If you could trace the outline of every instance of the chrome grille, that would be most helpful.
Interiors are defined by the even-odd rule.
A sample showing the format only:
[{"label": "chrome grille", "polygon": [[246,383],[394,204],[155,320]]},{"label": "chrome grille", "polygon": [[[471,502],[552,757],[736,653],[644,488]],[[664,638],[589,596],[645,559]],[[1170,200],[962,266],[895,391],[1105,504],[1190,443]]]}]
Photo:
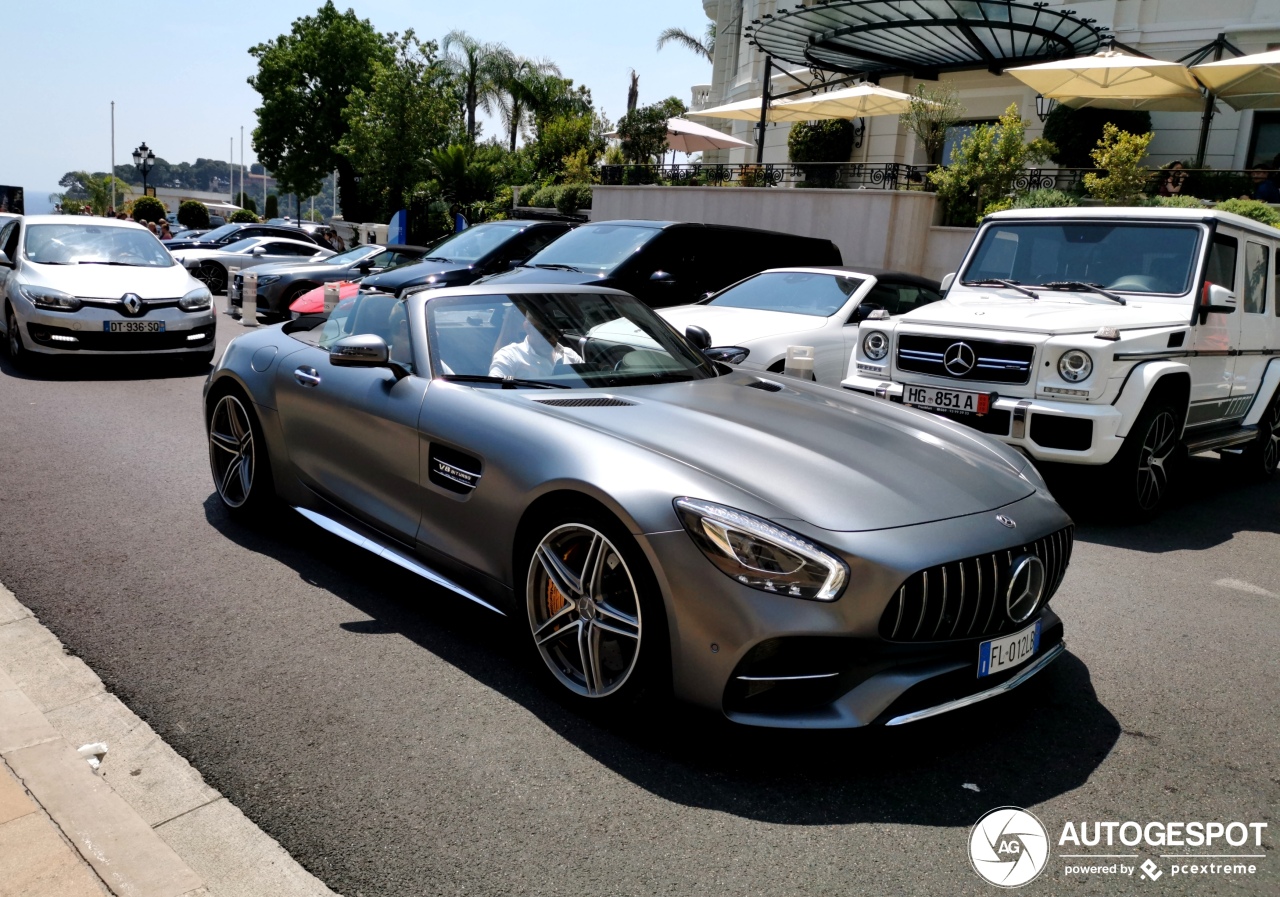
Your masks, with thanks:
[{"label": "chrome grille", "polygon": [[881,616],[880,635],[890,641],[934,641],[994,636],[1017,628],[1006,614],[1005,600],[1014,559],[1025,554],[1035,554],[1045,566],[1045,594],[1040,606],[1046,605],[1059,586],[1069,563],[1073,542],[1073,527],[1068,527],[1029,544],[935,566],[915,573],[900,586]]},{"label": "chrome grille", "polygon": [[[897,367],[901,370],[966,381],[1024,384],[1028,382],[1034,357],[1035,346],[987,341],[903,334],[898,337],[897,354]],[[948,349],[958,343],[963,343],[973,350],[974,362],[972,369],[962,374],[953,373],[944,365],[944,358]]]}]

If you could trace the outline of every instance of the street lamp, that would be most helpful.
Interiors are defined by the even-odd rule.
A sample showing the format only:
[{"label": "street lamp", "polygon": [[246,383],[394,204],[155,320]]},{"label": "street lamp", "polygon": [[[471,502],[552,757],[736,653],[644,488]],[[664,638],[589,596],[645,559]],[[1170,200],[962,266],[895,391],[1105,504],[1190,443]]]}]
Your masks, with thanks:
[{"label": "street lamp", "polygon": [[154,165],[156,157],[153,152],[149,149],[144,141],[139,147],[134,150],[132,155],[135,166],[141,174],[143,182],[144,191],[144,195],[147,195],[147,174]]},{"label": "street lamp", "polygon": [[1037,116],[1043,124],[1058,104],[1057,99],[1048,98],[1038,93],[1035,99]]}]

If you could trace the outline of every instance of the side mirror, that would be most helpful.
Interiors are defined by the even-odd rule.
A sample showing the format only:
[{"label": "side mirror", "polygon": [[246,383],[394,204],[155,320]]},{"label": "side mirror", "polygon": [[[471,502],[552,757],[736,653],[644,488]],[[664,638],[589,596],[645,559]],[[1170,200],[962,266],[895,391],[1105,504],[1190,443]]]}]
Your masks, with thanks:
[{"label": "side mirror", "polygon": [[504,265],[500,266],[502,270],[513,270],[525,263],[526,259],[522,258],[517,259],[511,259],[506,261]]},{"label": "side mirror", "polygon": [[1206,281],[1203,288],[1201,302],[1198,308],[1200,323],[1204,322],[1208,314],[1227,314],[1236,312],[1236,298],[1234,293],[1225,287]]},{"label": "side mirror", "polygon": [[940,290],[942,293],[946,293],[956,278],[956,273],[952,272],[945,275],[942,279],[940,285]]},{"label": "side mirror", "polygon": [[371,259],[366,258],[357,263],[354,267],[356,270],[366,274],[374,267],[373,263]]},{"label": "side mirror", "polygon": [[704,351],[710,348],[712,344],[709,332],[703,327],[696,325],[689,325],[685,331],[686,339],[696,348],[700,351]]},{"label": "side mirror", "polygon": [[265,255],[266,251],[265,247],[258,246],[253,248],[250,253],[252,256],[259,257]]},{"label": "side mirror", "polygon": [[332,365],[344,367],[380,367],[387,366],[389,362],[389,350],[384,338],[374,334],[360,334],[343,338],[330,347],[329,360]]},{"label": "side mirror", "polygon": [[651,283],[661,284],[670,286],[676,283],[674,276],[666,271],[659,270],[654,272],[649,279]]},{"label": "side mirror", "polygon": [[0,250],[0,267],[10,268],[14,268],[14,264],[4,252]]},{"label": "side mirror", "polygon": [[[856,307],[848,323],[855,325],[869,318],[877,311],[885,311],[883,307],[874,303],[864,302]],[[886,313],[885,317],[889,316]]]}]

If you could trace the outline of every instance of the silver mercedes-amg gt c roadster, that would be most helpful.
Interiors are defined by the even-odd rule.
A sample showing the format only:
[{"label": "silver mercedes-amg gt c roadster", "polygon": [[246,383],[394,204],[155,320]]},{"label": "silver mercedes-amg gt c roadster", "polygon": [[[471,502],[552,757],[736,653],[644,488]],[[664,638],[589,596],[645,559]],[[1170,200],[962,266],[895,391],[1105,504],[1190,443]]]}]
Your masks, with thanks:
[{"label": "silver mercedes-amg gt c roadster", "polygon": [[204,389],[209,456],[218,497],[232,515],[254,515],[279,499],[320,526],[512,620],[533,658],[572,704],[615,706],[667,692],[750,725],[830,728],[911,722],[1007,692],[1042,670],[1064,651],[1062,623],[1047,604],[1067,571],[1073,526],[1027,458],[966,426],[848,392],[778,375],[736,371],[704,357],[705,333],[680,334],[632,296],[613,290],[576,286],[494,284],[413,292],[404,298],[364,291],[324,313],[242,335],[230,343]]}]

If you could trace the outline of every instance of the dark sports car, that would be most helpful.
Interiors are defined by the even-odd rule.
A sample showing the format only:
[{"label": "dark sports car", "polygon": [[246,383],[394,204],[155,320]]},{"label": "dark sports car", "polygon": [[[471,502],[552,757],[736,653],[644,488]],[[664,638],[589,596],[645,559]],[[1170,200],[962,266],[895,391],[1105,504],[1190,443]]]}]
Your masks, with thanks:
[{"label": "dark sports car", "polygon": [[252,514],[279,499],[329,531],[510,618],[548,681],[585,706],[615,705],[666,691],[747,724],[835,728],[907,722],[1001,694],[1039,672],[1064,650],[1061,622],[1048,605],[1068,566],[1073,527],[1026,458],[970,429],[930,415],[812,383],[718,366],[635,298],[619,291],[578,286],[492,284],[416,292],[405,298],[364,290],[330,311],[233,339],[205,386],[209,457],[218,497],[232,514]]}]

